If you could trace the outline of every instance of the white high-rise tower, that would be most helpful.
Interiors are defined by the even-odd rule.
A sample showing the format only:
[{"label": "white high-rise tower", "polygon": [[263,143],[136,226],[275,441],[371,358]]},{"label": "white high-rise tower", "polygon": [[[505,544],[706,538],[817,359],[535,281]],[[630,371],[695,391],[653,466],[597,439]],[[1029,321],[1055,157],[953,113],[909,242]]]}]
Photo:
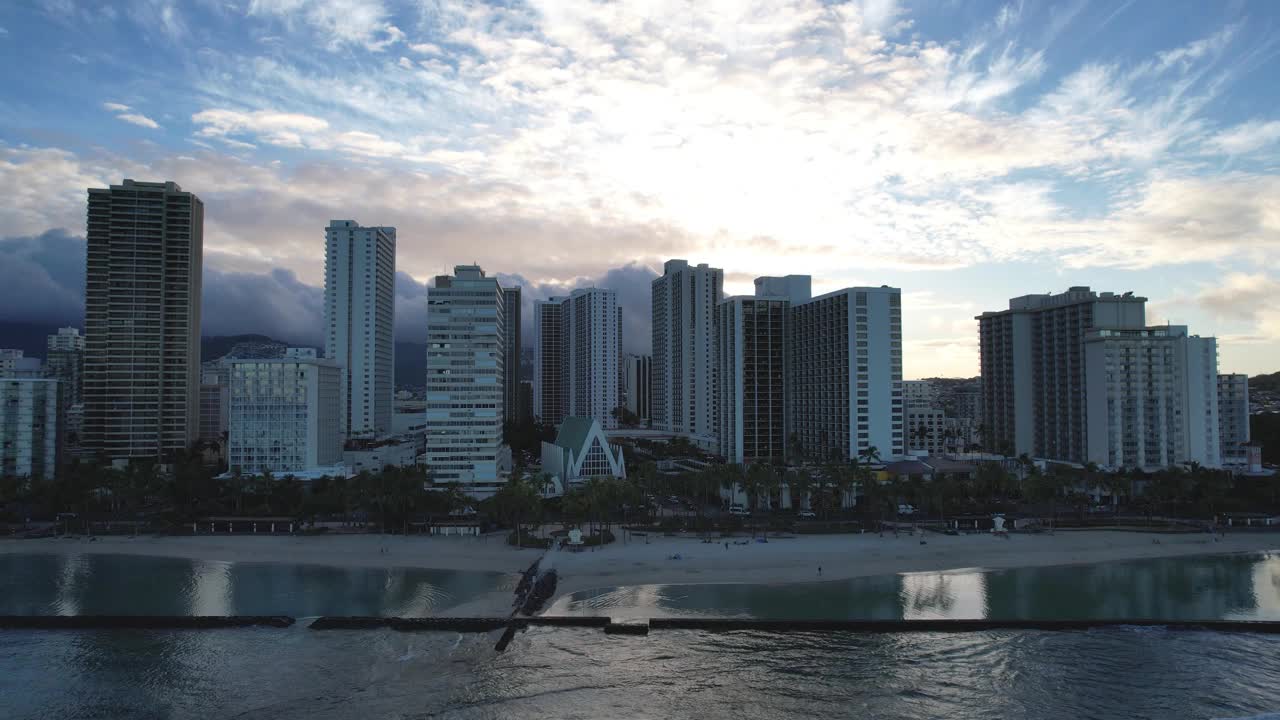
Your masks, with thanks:
[{"label": "white high-rise tower", "polygon": [[396,230],[392,227],[363,227],[353,220],[332,220],[326,230],[325,341],[325,358],[336,361],[342,368],[340,391],[340,429],[345,437],[390,432],[394,386],[394,307]]},{"label": "white high-rise tower", "polygon": [[718,429],[717,374],[717,308],[722,297],[723,271],[703,264],[692,267],[684,260],[670,260],[664,264],[664,275],[652,281],[652,325],[651,408],[654,428],[687,435],[705,447],[713,447]]},{"label": "white high-rise tower", "polygon": [[453,276],[436,276],[434,287],[428,288],[427,411],[426,461],[437,482],[458,482],[470,493],[481,497],[495,492],[501,485],[500,472],[509,469],[510,453],[502,444],[505,319],[504,306],[505,294],[494,278],[486,277],[480,266],[456,266]]}]

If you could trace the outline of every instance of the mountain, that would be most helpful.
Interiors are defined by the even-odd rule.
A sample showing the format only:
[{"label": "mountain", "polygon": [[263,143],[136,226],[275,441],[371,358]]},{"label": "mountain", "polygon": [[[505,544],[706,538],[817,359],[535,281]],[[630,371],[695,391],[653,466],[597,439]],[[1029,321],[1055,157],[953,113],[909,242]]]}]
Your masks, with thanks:
[{"label": "mountain", "polygon": [[1249,388],[1251,392],[1257,391],[1268,392],[1280,392],[1280,371],[1269,374],[1254,376],[1249,379]]}]

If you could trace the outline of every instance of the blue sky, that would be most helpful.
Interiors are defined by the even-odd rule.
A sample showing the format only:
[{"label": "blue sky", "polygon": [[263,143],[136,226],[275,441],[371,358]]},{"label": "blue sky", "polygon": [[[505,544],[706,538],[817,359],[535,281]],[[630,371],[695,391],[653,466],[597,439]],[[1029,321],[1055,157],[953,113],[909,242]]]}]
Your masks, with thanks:
[{"label": "blue sky", "polygon": [[0,6],[0,177],[12,191],[0,211],[0,320],[71,321],[78,316],[85,188],[132,179],[173,179],[206,201],[206,333],[261,331],[298,340],[318,337],[323,228],[330,217],[398,227],[398,334],[410,340],[424,334],[424,283],[455,264],[477,262],[537,297],[587,283],[619,287],[628,312],[626,345],[647,347],[647,281],[667,257],[724,267],[729,291],[746,293],[757,274],[813,274],[816,292],[859,283],[903,288],[907,376],[977,374],[975,313],[1004,307],[1009,297],[1082,285],[1146,295],[1151,321],[1188,324],[1195,333],[1219,336],[1222,370],[1257,373],[1280,368],[1280,112],[1273,80],[1280,65],[1280,6],[1270,2],[917,2],[888,0],[741,2],[397,2],[378,0],[133,0],[111,4],[48,0]]}]

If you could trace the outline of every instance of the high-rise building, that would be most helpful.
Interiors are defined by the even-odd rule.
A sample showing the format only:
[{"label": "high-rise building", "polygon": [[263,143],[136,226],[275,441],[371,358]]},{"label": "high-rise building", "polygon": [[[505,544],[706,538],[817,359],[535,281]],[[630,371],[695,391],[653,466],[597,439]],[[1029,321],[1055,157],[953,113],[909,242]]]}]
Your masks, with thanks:
[{"label": "high-rise building", "polygon": [[529,380],[521,380],[518,391],[517,422],[524,423],[530,423],[534,421],[533,408],[533,382]]},{"label": "high-rise building", "polygon": [[558,426],[564,417],[567,400],[564,391],[562,374],[564,342],[562,323],[562,305],[567,297],[553,297],[534,302],[534,353],[533,412],[539,422]]},{"label": "high-rise building", "polygon": [[57,379],[61,384],[61,394],[64,412],[70,405],[82,403],[83,399],[84,338],[75,327],[66,327],[47,337],[47,350],[45,366],[45,376]]},{"label": "high-rise building", "polygon": [[1249,405],[1249,389],[1248,376],[1244,374],[1220,374],[1217,379],[1218,412],[1220,449],[1220,456],[1224,463],[1231,459],[1243,458],[1246,454],[1244,446],[1250,442]]},{"label": "high-rise building", "polygon": [[650,404],[651,382],[650,378],[651,366],[651,357],[647,355],[625,355],[624,360],[625,392],[627,410],[639,418],[643,423],[649,420],[651,416]]},{"label": "high-rise building", "polygon": [[992,451],[1072,462],[1084,462],[1088,452],[1085,391],[1084,336],[1092,329],[1142,329],[1145,325],[1145,299],[1132,294],[1094,293],[1087,287],[1074,287],[1059,295],[1029,295],[1011,299],[1007,310],[986,312],[979,316],[983,441]]},{"label": "high-rise building", "polygon": [[720,356],[717,368],[720,427],[717,436],[720,454],[730,463],[781,462],[787,457],[788,355],[789,298],[777,296],[734,296],[721,301],[717,315],[719,334],[716,345]]},{"label": "high-rise building", "polygon": [[653,426],[657,429],[684,435],[707,447],[716,446],[715,436],[719,428],[717,384],[716,313],[723,294],[723,270],[703,264],[693,267],[687,261],[675,259],[665,262],[663,275],[652,281],[652,393],[651,402]]},{"label": "high-rise building", "polygon": [[503,288],[504,298],[504,378],[503,376],[505,422],[512,422],[518,419],[519,389],[522,378],[521,372],[520,353],[522,345],[521,330],[522,293],[521,287]]},{"label": "high-rise building", "polygon": [[792,306],[790,321],[789,367],[791,375],[789,432],[793,434],[796,448],[803,457],[814,459],[870,457],[872,449],[883,461],[904,456],[906,449],[902,371],[901,290],[883,286],[844,288]]},{"label": "high-rise building", "polygon": [[1193,461],[1210,468],[1220,467],[1219,446],[1216,339],[1189,336],[1184,326],[1166,326],[1149,328],[1099,329],[1089,331],[1084,338],[1085,390],[1088,434],[1086,460],[1108,469],[1129,468],[1152,470]]},{"label": "high-rise building", "polygon": [[617,347],[618,356],[616,400],[618,408],[624,408],[626,404],[626,382],[623,337],[623,309],[619,303],[616,309]]},{"label": "high-rise building", "polygon": [[341,406],[340,397],[341,367],[330,359],[318,359],[311,353],[288,353],[282,358],[233,360],[229,362],[230,384],[230,404],[227,452],[228,468],[250,474],[299,472],[333,465],[342,461]]},{"label": "high-rise building", "polygon": [[221,446],[225,444],[229,430],[230,397],[231,389],[231,366],[223,361],[211,364],[203,369],[200,391],[200,440],[207,443],[217,443]]},{"label": "high-rise building", "polygon": [[390,432],[392,427],[394,380],[394,342],[396,229],[392,227],[364,227],[352,220],[332,220],[326,230],[325,336],[324,357],[335,361],[341,368],[341,428],[345,438],[366,437]]},{"label": "high-rise building", "polygon": [[60,388],[57,380],[40,378],[1,378],[0,383],[0,476],[26,478],[41,480],[53,479],[57,471],[62,443]]},{"label": "high-rise building", "polygon": [[434,287],[428,288],[427,413],[426,462],[439,482],[459,482],[471,494],[482,496],[495,492],[502,483],[500,472],[509,469],[509,450],[502,445],[504,342],[504,293],[494,278],[488,278],[479,266],[459,265],[452,276],[436,276]]},{"label": "high-rise building", "polygon": [[203,227],[203,205],[199,198],[171,182],[137,182],[127,179],[120,185],[88,190],[86,246],[85,347],[83,382],[84,411],[83,446],[117,460],[131,458],[161,458],[189,447],[198,436]]},{"label": "high-rise building", "polygon": [[616,290],[590,288],[574,290],[562,304],[562,384],[565,400],[564,417],[594,418],[607,430],[617,428],[617,419],[614,412],[619,406],[618,381],[621,358],[619,345],[620,333],[617,324],[619,319]]},{"label": "high-rise building", "polygon": [[[535,306],[535,324],[538,329],[535,364],[536,374],[545,381],[540,391],[535,385],[535,395],[542,404],[541,422],[557,423],[568,417],[595,418],[607,429],[617,428],[614,412],[620,405],[618,390],[621,363],[619,343],[621,336],[617,324],[620,319],[616,290],[588,288],[573,290],[569,296],[540,301]],[[552,404],[558,399],[558,408]],[[551,317],[558,314],[558,320]]]},{"label": "high-rise building", "polygon": [[84,351],[85,347],[85,340],[76,327],[64,327],[58,329],[57,333],[47,336],[47,350],[51,351],[58,350],[65,350]]}]

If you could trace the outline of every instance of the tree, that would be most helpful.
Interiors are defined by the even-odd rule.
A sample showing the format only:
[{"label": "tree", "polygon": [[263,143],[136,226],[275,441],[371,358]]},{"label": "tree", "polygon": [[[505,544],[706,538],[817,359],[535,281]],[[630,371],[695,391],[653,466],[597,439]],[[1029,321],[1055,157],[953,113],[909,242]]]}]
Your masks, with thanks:
[{"label": "tree", "polygon": [[869,465],[881,463],[881,456],[877,446],[869,446],[858,453],[858,459],[863,463]]},{"label": "tree", "polygon": [[801,467],[787,472],[787,483],[792,499],[792,506],[797,509],[802,508],[812,492],[813,484],[813,478],[808,469]]},{"label": "tree", "polygon": [[532,484],[520,478],[513,476],[493,497],[494,509],[499,518],[513,525],[516,531],[517,547],[521,546],[522,522],[535,516],[541,507],[541,498]]}]

